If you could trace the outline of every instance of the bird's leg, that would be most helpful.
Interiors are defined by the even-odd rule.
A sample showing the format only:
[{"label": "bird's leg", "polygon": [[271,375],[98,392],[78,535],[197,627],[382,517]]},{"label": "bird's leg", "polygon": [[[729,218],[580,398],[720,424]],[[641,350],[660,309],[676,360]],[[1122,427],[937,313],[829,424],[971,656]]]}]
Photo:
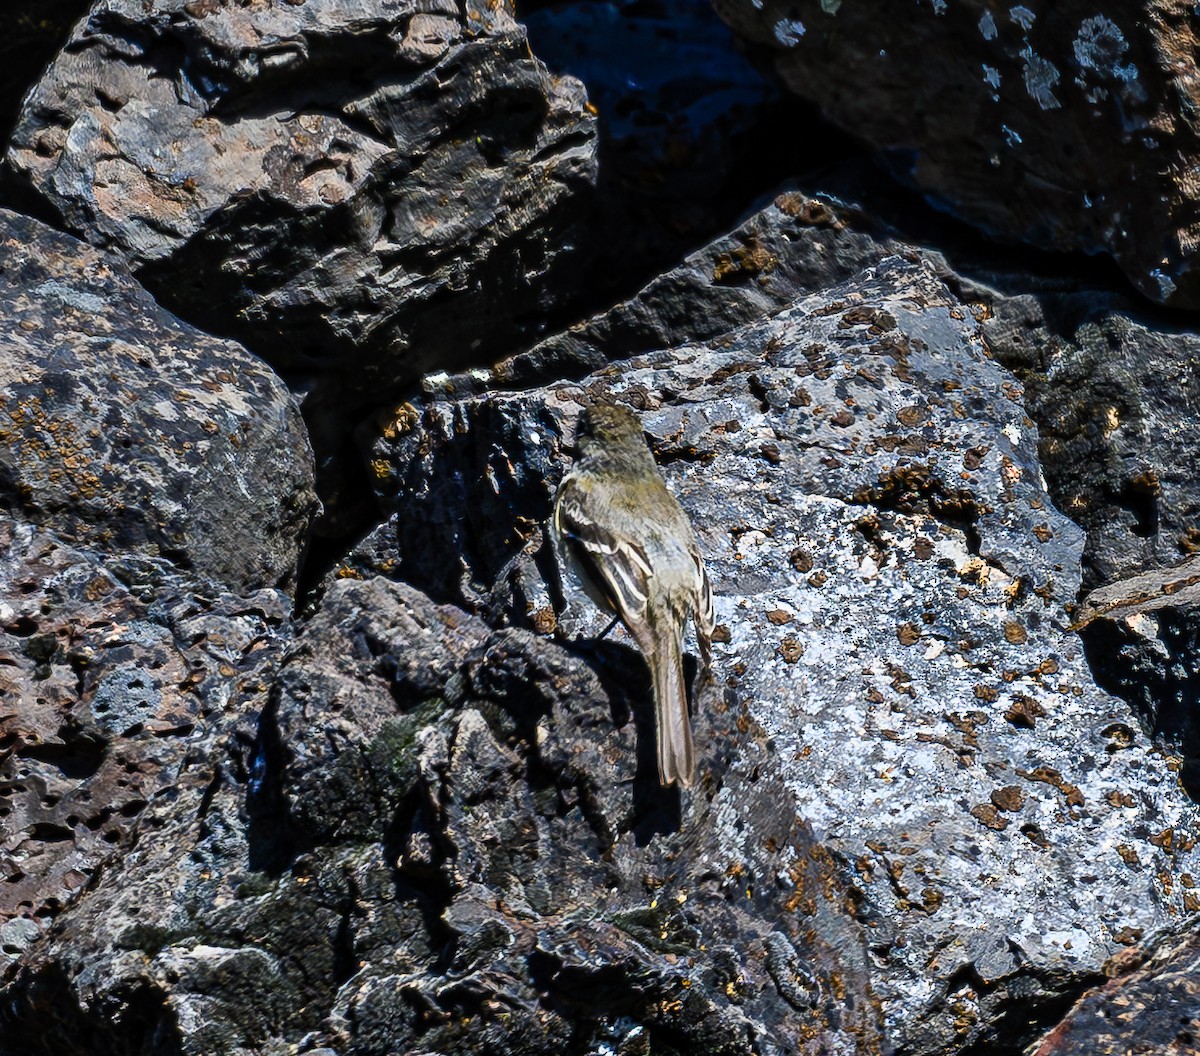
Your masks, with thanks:
[{"label": "bird's leg", "polygon": [[620,616],[614,616],[612,619],[601,632],[593,637],[591,645],[597,644],[609,634],[619,621]]}]

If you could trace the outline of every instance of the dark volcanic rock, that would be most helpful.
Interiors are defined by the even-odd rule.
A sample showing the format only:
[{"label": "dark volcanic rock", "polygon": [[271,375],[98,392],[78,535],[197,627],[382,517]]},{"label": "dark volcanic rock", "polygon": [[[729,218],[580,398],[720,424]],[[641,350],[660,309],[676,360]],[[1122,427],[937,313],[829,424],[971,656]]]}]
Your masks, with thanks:
[{"label": "dark volcanic rock", "polygon": [[838,0],[714,0],[719,13],[762,52],[795,92],[817,103],[829,119],[889,154],[896,171],[939,202],[990,233],[1051,248],[1111,253],[1141,292],[1156,300],[1200,308],[1200,270],[1197,265],[1200,188],[1194,174],[1200,155],[1198,44],[1193,6],[1174,2],[1128,2],[1098,11],[1093,3],[1031,2],[1002,10],[980,0],[950,3],[843,3]]},{"label": "dark volcanic rock", "polygon": [[[1181,778],[1195,799],[1200,798],[1200,663],[1200,556],[1176,566],[1155,570],[1093,590],[1081,606],[1076,618],[1098,683],[1134,704],[1154,737],[1185,756]],[[1194,898],[1192,908],[1200,909],[1200,899]]]},{"label": "dark volcanic rock", "polygon": [[[426,585],[434,594],[537,629],[554,627],[555,577],[541,530],[580,404],[614,398],[638,407],[663,469],[693,519],[713,577],[720,623],[716,674],[765,734],[771,766],[819,838],[853,866],[891,1038],[906,1054],[975,1051],[1001,1040],[1010,1047],[1032,1041],[1116,950],[1167,927],[1185,911],[1183,877],[1197,871],[1196,814],[1175,776],[1179,764],[1151,749],[1128,705],[1096,688],[1066,612],[1079,590],[1083,533],[1054,508],[1041,479],[1036,437],[1017,381],[988,356],[978,320],[946,290],[928,265],[889,259],[853,280],[710,340],[607,366],[577,383],[507,394],[435,398],[398,416],[373,453],[391,520],[375,539],[374,560]],[[700,772],[716,772],[721,742],[700,738]]]},{"label": "dark volcanic rock", "polygon": [[[184,770],[198,772],[206,784],[222,765],[210,746],[214,731],[235,729],[239,720],[252,715],[286,623],[291,601],[280,592],[265,590],[243,597],[195,591],[195,581],[166,576],[152,604],[135,599],[94,556],[75,551],[41,530],[0,519],[0,832],[0,963],[11,962],[97,874],[99,867],[130,848],[142,812],[156,799],[172,801]],[[5,1032],[0,1051],[11,1051],[12,1040]]]},{"label": "dark volcanic rock", "polygon": [[69,541],[111,554],[169,558],[179,567],[237,590],[293,585],[317,503],[313,490],[313,460],[299,411],[284,385],[268,367],[237,344],[200,333],[163,311],[132,279],[122,262],[26,217],[0,211],[0,234],[4,247],[0,308],[5,333],[0,342],[0,504]]},{"label": "dark volcanic rock", "polygon": [[329,1051],[348,1054],[614,1051],[676,1054],[879,1053],[878,1010],[867,986],[863,936],[844,908],[848,894],[829,855],[799,822],[762,732],[718,692],[700,720],[713,749],[704,791],[685,801],[658,788],[652,755],[639,750],[645,673],[619,648],[600,663],[521,630],[490,631],[481,621],[408,588],[376,580],[340,583],[298,638],[264,718],[249,785],[231,768],[184,768],[170,801],[159,799],[142,817],[141,837],[21,960],[6,989],[5,1043],[35,1056],[69,1048],[72,1037],[96,1038],[96,1052],[262,1053]]},{"label": "dark volcanic rock", "polygon": [[1142,1056],[1180,1056],[1200,1051],[1200,979],[1195,970],[1200,954],[1200,934],[1193,925],[1190,930],[1168,935],[1148,949],[1134,952],[1112,964],[1110,973],[1117,977],[1080,1000],[1061,1023],[1031,1052],[1031,1056],[1125,1056],[1134,1052]]},{"label": "dark volcanic rock", "polygon": [[553,71],[569,73],[583,81],[595,107],[601,147],[596,206],[581,241],[587,249],[578,310],[597,310],[630,293],[736,222],[747,207],[773,185],[829,162],[847,149],[860,150],[844,135],[823,124],[809,108],[748,60],[738,40],[707,3],[688,0],[566,0],[556,3],[519,0],[516,14],[527,27],[534,51]]},{"label": "dark volcanic rock", "polygon": [[23,96],[34,83],[65,41],[72,26],[90,8],[91,0],[9,0],[5,7],[4,31],[0,38],[0,136],[6,138],[16,119]]},{"label": "dark volcanic rock", "polygon": [[438,366],[484,359],[537,323],[556,296],[548,275],[570,240],[565,234],[595,173],[594,124],[578,81],[552,77],[530,53],[523,30],[500,4],[312,0],[298,4],[227,4],[209,0],[168,0],[147,7],[139,0],[98,2],[26,101],[5,162],[14,185],[87,241],[116,247],[166,306],[208,329],[237,336],[295,378],[308,396],[382,398],[388,388]]},{"label": "dark volcanic rock", "polygon": [[796,817],[757,731],[717,693],[701,723],[716,752],[703,793],[684,798],[660,788],[646,743],[645,676],[621,649],[594,670],[585,657],[520,630],[489,631],[482,622],[406,587],[377,579],[335,586],[302,638],[296,661],[288,666],[267,744],[278,743],[278,763],[266,756],[300,845],[382,837],[402,891],[435,892],[442,903],[434,937],[446,943],[441,969],[405,956],[370,963],[340,991],[332,1022],[339,1025],[337,1048],[351,1051],[556,1052],[569,1034],[580,1051],[643,1034],[653,1051],[699,1053],[877,1051],[876,1013],[866,987],[865,950],[831,861]]},{"label": "dark volcanic rock", "polygon": [[1038,420],[1043,468],[1057,503],[1088,532],[1085,582],[1091,587],[1174,563],[1200,549],[1200,484],[1194,467],[1200,446],[1200,335],[1143,318],[1122,298],[1098,291],[1005,297],[993,291],[972,291],[991,303],[994,315],[982,327],[994,354],[1024,381],[1030,415]]},{"label": "dark volcanic rock", "polygon": [[704,341],[785,307],[800,295],[825,289],[856,276],[863,268],[899,251],[911,252],[888,229],[851,205],[837,205],[826,196],[814,197],[790,187],[723,236],[688,256],[682,263],[651,281],[635,296],[498,364],[487,379],[492,386],[507,387],[565,376],[579,377],[607,362],[692,341]]}]

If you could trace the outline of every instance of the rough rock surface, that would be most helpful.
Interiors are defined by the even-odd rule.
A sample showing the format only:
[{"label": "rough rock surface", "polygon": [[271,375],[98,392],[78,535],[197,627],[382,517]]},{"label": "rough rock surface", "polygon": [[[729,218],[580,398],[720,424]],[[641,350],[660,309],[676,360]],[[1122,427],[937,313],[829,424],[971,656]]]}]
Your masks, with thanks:
[{"label": "rough rock surface", "polygon": [[[840,156],[783,113],[759,126],[768,89],[733,64],[694,3],[590,0],[538,13],[568,53],[596,57],[597,116],[574,79],[548,74],[504,4],[430,0],[97,0],[26,101],[4,161],[3,199],[103,244],[90,250],[28,219],[0,213],[0,500],[0,1056],[67,1053],[271,1056],[763,1054],[957,1056],[1192,1050],[1194,1038],[1200,736],[1197,725],[1196,344],[1188,320],[1114,294],[1111,263],[988,245],[949,217],[932,225],[865,168],[809,169]],[[1152,297],[1195,305],[1194,13],[1188,7],[911,5],[718,1],[790,79],[941,204],[1010,237],[1113,255]],[[719,594],[715,681],[693,686],[700,784],[687,795],[657,785],[646,666],[623,631],[589,642],[606,621],[557,570],[543,527],[581,405],[614,398],[640,409],[659,462],[695,521]],[[270,356],[299,395],[343,529],[363,496],[387,517],[331,571],[293,624],[288,595],[313,509],[312,457],[282,383],[241,347],[185,328],[135,287],[119,255],[169,308]],[[664,273],[661,258],[775,183],[774,164],[794,179],[733,230]],[[565,306],[606,304],[628,299],[548,340]],[[349,473],[351,425],[366,416],[357,437],[376,495]],[[48,0],[36,29],[49,35],[69,4]],[[743,126],[766,133],[769,149],[730,137]],[[23,21],[0,44],[25,52]]]},{"label": "rough rock surface", "polygon": [[[208,751],[213,730],[234,727],[239,717],[252,716],[288,617],[290,599],[278,591],[263,590],[244,597],[196,590],[195,579],[182,579],[165,568],[145,601],[133,595],[95,557],[66,546],[45,531],[4,518],[0,520],[0,908],[0,963],[7,967],[98,874],[102,866],[131,847],[139,820],[152,801],[172,802],[182,773],[192,767],[211,780],[221,761]],[[0,1051],[11,1051],[12,1040],[1,1030]]]},{"label": "rough rock surface", "polygon": [[[704,791],[687,800],[658,788],[652,757],[634,734],[648,722],[622,649],[596,670],[574,651],[518,630],[491,631],[479,620],[400,585],[377,579],[339,584],[297,639],[264,717],[248,786],[227,768],[184,768],[172,802],[151,806],[138,842],[23,961],[7,992],[7,1035],[31,1054],[59,1051],[83,1030],[110,1051],[242,1052],[455,1053],[598,1051],[686,1053],[879,1053],[878,1008],[866,987],[866,950],[830,857],[798,821],[759,731],[740,708],[718,698],[703,721],[718,746]],[[49,1024],[38,1010],[52,1002],[57,1012]]]},{"label": "rough rock surface", "polygon": [[[392,503],[390,566],[435,594],[529,626],[549,628],[556,587],[541,534],[574,413],[588,399],[617,398],[641,408],[660,461],[694,521],[713,576],[724,645],[718,645],[717,675],[760,727],[799,813],[856,873],[878,989],[900,1052],[974,1051],[991,1042],[1029,1043],[1114,952],[1169,925],[1184,911],[1182,877],[1196,871],[1195,810],[1178,784],[1178,761],[1151,750],[1130,707],[1096,688],[1065,609],[1079,590],[1082,532],[1055,509],[1041,480],[1036,439],[1017,381],[987,356],[976,318],[950,295],[928,265],[892,259],[848,282],[713,340],[608,366],[580,382],[515,393],[439,399],[403,412],[375,451],[383,496]],[[706,773],[720,744],[700,738],[700,769]],[[434,565],[419,558],[437,542],[444,557]]]},{"label": "rough rock surface", "polygon": [[[1194,799],[1200,800],[1200,717],[1196,706],[1200,690],[1200,556],[1179,565],[1142,574],[1091,591],[1075,617],[1098,683],[1134,704],[1153,736],[1184,756],[1181,778]],[[1200,898],[1193,896],[1191,908],[1200,909]]]},{"label": "rough rock surface", "polygon": [[894,169],[924,192],[989,233],[1053,248],[1111,253],[1145,296],[1190,308],[1200,306],[1200,184],[1194,175],[1200,156],[1200,75],[1196,63],[1197,29],[1192,6],[1170,0],[1143,0],[1098,8],[1078,0],[1028,3],[1000,8],[980,0],[902,4],[843,2],[838,0],[714,0],[718,12],[747,40],[758,45],[792,90],[817,103],[829,119],[891,155]]},{"label": "rough rock surface", "polygon": [[1125,1056],[1130,1053],[1178,1056],[1200,1051],[1200,978],[1196,973],[1196,962],[1200,955],[1200,933],[1193,929],[1165,936],[1147,949],[1116,960],[1109,972],[1117,977],[1081,999],[1055,1029],[1032,1052],[1032,1056]]},{"label": "rough rock surface", "polygon": [[1061,507],[1088,532],[1086,584],[1093,587],[1162,566],[1170,566],[1200,549],[1200,485],[1195,470],[1195,452],[1200,449],[1200,336],[1182,327],[1147,321],[1124,299],[1098,291],[1004,297],[979,291],[993,306],[993,318],[984,322],[984,332],[995,355],[1025,383],[1029,412],[1039,423],[1042,461],[1052,491]]},{"label": "rough rock surface", "polygon": [[298,408],[277,375],[239,345],[195,331],[160,308],[132,278],[122,262],[28,218],[0,210],[0,241],[3,245],[0,303],[0,504],[69,541],[113,553],[169,558],[181,568],[238,590],[293,585],[317,503],[313,489],[313,459]]},{"label": "rough rock surface", "polygon": [[802,294],[826,289],[850,278],[891,253],[912,250],[852,205],[841,206],[789,187],[726,234],[688,256],[682,263],[652,280],[634,296],[498,364],[485,379],[490,386],[505,387],[566,376],[579,377],[612,360],[713,337],[786,306]]},{"label": "rough rock surface", "polygon": [[[1126,298],[1101,289],[1079,289],[1042,261],[1043,273],[1011,271],[1012,262],[990,265],[947,252],[928,254],[944,281],[975,309],[990,350],[1024,384],[1026,411],[1037,423],[1042,464],[1054,502],[1085,528],[1084,583],[1088,588],[1158,567],[1169,567],[1200,546],[1200,491],[1193,468],[1193,452],[1200,448],[1200,387],[1194,365],[1200,350],[1197,337],[1176,320],[1151,319]],[[928,253],[878,216],[879,202],[864,203],[863,185],[869,174],[847,168],[813,184],[829,188],[812,194],[790,187],[725,235],[696,252],[625,301],[484,371],[424,379],[426,393],[461,393],[536,384],[563,377],[578,378],[612,360],[718,336],[734,326],[774,313],[801,295],[827,289],[890,254]]]},{"label": "rough rock surface", "polygon": [[552,76],[530,53],[523,30],[500,4],[317,0],[296,4],[229,4],[211,0],[104,0],[95,4],[27,99],[6,156],[7,175],[27,199],[91,243],[115,246],[163,303],[189,320],[245,341],[313,395],[324,386],[363,397],[437,366],[462,362],[510,341],[554,299],[548,273],[569,242],[567,228],[595,174],[594,124],[580,83]]}]

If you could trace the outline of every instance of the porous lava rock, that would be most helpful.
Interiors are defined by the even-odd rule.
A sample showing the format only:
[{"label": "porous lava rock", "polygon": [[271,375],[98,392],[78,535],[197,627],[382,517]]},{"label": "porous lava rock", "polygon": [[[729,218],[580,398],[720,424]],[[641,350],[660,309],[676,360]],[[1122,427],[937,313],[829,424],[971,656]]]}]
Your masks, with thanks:
[{"label": "porous lava rock", "polygon": [[268,366],[235,342],[212,337],[181,322],[154,302],[119,259],[27,217],[0,210],[0,320],[0,504],[25,521],[49,528],[63,540],[112,555],[171,560],[178,568],[237,591],[269,587],[293,588],[317,506],[313,457],[298,407],[285,386]]},{"label": "porous lava rock", "polygon": [[184,767],[173,790],[147,807],[138,840],[10,971],[6,990],[6,1040],[40,1056],[87,1035],[101,1051],[337,1052],[555,1053],[569,1047],[676,1053],[880,1053],[878,1006],[867,985],[866,950],[836,864],[795,815],[792,798],[780,784],[762,731],[718,691],[703,724],[721,746],[701,791],[686,799],[660,788],[645,737],[644,674],[617,648],[605,662],[516,628],[492,631],[481,620],[402,585],[375,578],[336,585],[294,641],[274,684],[252,755],[233,733],[206,742],[208,764]]},{"label": "porous lava rock", "polygon": [[[44,530],[0,517],[0,873],[0,965],[11,980],[14,958],[52,927],[63,910],[134,844],[140,820],[152,803],[173,803],[181,783],[208,784],[228,763],[211,749],[218,732],[250,742],[257,707],[289,625],[290,598],[274,589],[233,596],[212,585],[202,589],[163,563],[155,586],[137,598],[94,555],[69,547]],[[2,1049],[13,1052],[6,1027]]]}]

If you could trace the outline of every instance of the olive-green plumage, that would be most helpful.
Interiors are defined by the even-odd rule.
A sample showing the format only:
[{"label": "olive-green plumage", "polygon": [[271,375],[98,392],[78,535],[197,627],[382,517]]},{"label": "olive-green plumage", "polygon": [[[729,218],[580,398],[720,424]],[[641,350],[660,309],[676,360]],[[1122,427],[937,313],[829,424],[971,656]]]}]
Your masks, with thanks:
[{"label": "olive-green plumage", "polygon": [[713,620],[711,588],[690,521],[661,478],[636,416],[624,407],[597,404],[581,413],[576,440],[579,457],[558,488],[553,523],[560,551],[594,602],[603,610],[618,615],[645,656],[653,677],[660,782],[690,787],[694,780],[695,762],[683,667],[683,633],[687,618],[694,617],[704,668],[708,670]]}]

